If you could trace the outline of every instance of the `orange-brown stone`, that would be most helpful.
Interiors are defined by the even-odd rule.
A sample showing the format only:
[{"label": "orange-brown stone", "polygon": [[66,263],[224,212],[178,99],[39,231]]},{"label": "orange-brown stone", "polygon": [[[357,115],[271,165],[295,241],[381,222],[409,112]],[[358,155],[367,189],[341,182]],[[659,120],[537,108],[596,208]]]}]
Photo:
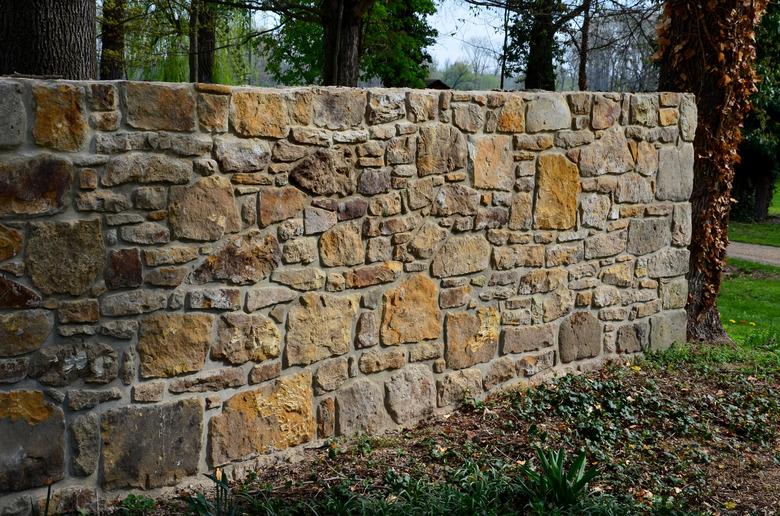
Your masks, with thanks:
[{"label": "orange-brown stone", "polygon": [[37,85],[33,87],[33,95],[35,103],[35,123],[33,127],[33,135],[37,144],[64,151],[77,151],[85,145],[88,137],[88,125],[85,113],[85,102],[82,88],[73,84],[60,83],[45,85]]},{"label": "orange-brown stone", "polygon": [[538,161],[537,190],[535,208],[535,227],[542,229],[571,229],[576,225],[577,204],[577,197],[580,191],[580,185],[578,168],[563,153],[551,152],[540,155]]},{"label": "orange-brown stone", "polygon": [[381,330],[382,343],[386,345],[396,345],[406,343],[415,343],[422,340],[438,338],[441,332],[440,317],[440,312],[438,304],[438,289],[435,282],[423,274],[416,274],[403,281],[395,288],[385,293]]},{"label": "orange-brown stone", "polygon": [[243,136],[261,136],[279,138],[284,137],[287,132],[288,117],[286,104],[281,94],[257,91],[238,91],[234,92],[231,99],[231,122],[237,133]]},{"label": "orange-brown stone", "polygon": [[221,414],[212,418],[209,427],[210,448],[209,461],[212,467],[235,460],[245,459],[259,453],[265,453],[298,445],[309,441],[315,437],[316,433],[313,405],[312,378],[309,370],[301,373],[280,378],[273,384],[238,394],[226,401]]}]

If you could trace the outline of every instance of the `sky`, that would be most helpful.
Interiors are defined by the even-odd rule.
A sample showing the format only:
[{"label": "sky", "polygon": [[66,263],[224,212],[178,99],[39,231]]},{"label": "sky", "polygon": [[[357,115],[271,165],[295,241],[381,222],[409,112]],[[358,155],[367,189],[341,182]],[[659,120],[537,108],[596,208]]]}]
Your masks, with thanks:
[{"label": "sky", "polygon": [[438,8],[436,13],[429,17],[429,22],[439,33],[436,43],[429,50],[435,62],[441,66],[447,61],[468,60],[467,48],[469,42],[480,41],[486,42],[496,49],[500,49],[504,35],[496,31],[496,27],[500,26],[500,16],[496,13],[481,9],[478,15],[473,14],[463,0],[442,0],[436,3]]}]

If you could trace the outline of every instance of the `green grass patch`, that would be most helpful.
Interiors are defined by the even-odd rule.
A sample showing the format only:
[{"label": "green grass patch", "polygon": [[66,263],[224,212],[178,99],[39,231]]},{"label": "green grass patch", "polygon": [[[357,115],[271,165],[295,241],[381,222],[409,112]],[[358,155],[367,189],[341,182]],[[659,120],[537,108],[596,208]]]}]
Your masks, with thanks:
[{"label": "green grass patch", "polygon": [[733,221],[729,223],[729,238],[731,241],[780,247],[780,223],[742,223]]},{"label": "green grass patch", "polygon": [[775,216],[780,217],[780,180],[775,184],[774,194],[768,211],[770,216]]},{"label": "green grass patch", "polygon": [[731,348],[704,347],[699,353],[709,355],[708,359],[718,363],[749,363],[760,369],[777,369],[780,365],[780,268],[737,259],[729,259],[727,271],[722,284],[718,304],[724,327],[737,346]]}]

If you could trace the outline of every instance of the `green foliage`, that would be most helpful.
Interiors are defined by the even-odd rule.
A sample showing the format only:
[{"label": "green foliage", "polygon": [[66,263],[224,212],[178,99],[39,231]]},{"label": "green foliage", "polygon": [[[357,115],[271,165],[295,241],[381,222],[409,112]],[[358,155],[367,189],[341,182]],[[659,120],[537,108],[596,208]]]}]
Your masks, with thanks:
[{"label": "green foliage", "polygon": [[[756,70],[761,79],[758,85],[758,91],[751,96],[752,109],[746,118],[742,142],[739,148],[741,162],[736,172],[733,191],[733,197],[739,202],[732,208],[732,217],[736,220],[763,220],[767,214],[764,209],[756,210],[756,203],[763,193],[773,197],[773,188],[780,174],[780,3],[770,2],[756,32],[757,59]],[[775,186],[774,193],[778,192]]]},{"label": "green foliage", "polygon": [[363,40],[364,54],[362,59],[363,79],[368,80],[378,76],[385,87],[406,87],[423,88],[428,75],[428,64],[431,58],[425,49],[435,43],[437,31],[428,25],[426,17],[436,12],[436,6],[432,0],[386,0],[375,2],[369,14]]},{"label": "green foliage", "polygon": [[[437,32],[428,25],[426,17],[437,10],[432,0],[383,0],[374,2],[364,22],[361,55],[362,79],[368,81],[378,77],[387,86],[423,87],[428,74],[427,65],[431,58],[424,49],[433,44]],[[283,15],[280,19],[281,28],[264,36],[262,40],[262,51],[267,59],[267,69],[277,82],[288,85],[320,84],[324,60],[323,29],[319,23]],[[313,0],[292,0],[299,5],[313,8],[320,5]]]},{"label": "green foliage", "polygon": [[583,503],[588,494],[588,483],[598,476],[598,471],[587,466],[585,452],[580,452],[576,457],[571,465],[566,465],[566,455],[564,450],[547,450],[535,445],[534,450],[539,466],[538,470],[530,465],[526,465],[521,469],[522,476],[519,481],[523,492],[530,500],[530,505],[534,512],[540,514],[549,514],[549,510],[562,509],[571,509]]},{"label": "green foliage", "polygon": [[[128,79],[135,79],[174,82],[185,82],[189,80],[189,1],[127,0],[127,21],[125,25],[126,64]],[[246,84],[251,76],[250,56],[259,43],[254,36],[251,11],[222,5],[214,7],[216,14],[216,34],[217,38],[213,76],[214,82],[226,84]]]},{"label": "green foliage", "polygon": [[203,492],[199,492],[194,496],[187,496],[184,498],[191,513],[200,516],[233,516],[244,513],[237,501],[239,497],[235,497],[226,478],[222,477],[221,473],[218,469],[216,474],[206,475],[214,483],[215,493],[213,501],[208,499]]},{"label": "green foliage", "polygon": [[[307,85],[320,83],[324,60],[323,29],[319,23],[297,19],[287,15],[281,15],[280,20],[281,29],[262,36],[261,50],[267,59],[266,64],[267,70],[276,81],[286,85]],[[314,7],[318,4],[313,0],[292,0],[295,4],[306,7]]]},{"label": "green foliage", "polygon": [[117,513],[126,516],[143,516],[153,511],[156,505],[155,500],[149,497],[141,495],[129,494],[120,502],[117,508]]}]

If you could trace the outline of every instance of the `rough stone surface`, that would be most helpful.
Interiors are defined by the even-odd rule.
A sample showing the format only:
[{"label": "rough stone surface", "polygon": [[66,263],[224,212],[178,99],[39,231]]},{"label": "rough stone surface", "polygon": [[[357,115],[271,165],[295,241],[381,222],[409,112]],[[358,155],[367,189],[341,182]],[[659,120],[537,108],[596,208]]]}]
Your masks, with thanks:
[{"label": "rough stone surface", "polygon": [[222,246],[214,253],[209,255],[193,273],[191,278],[198,283],[204,283],[217,280],[225,280],[231,283],[240,285],[254,283],[267,277],[279,264],[281,260],[280,250],[277,239],[272,235],[263,236],[258,230],[228,238]]},{"label": "rough stone surface", "polygon": [[659,159],[659,166],[656,189],[656,197],[660,200],[687,201],[691,196],[693,189],[693,176],[694,148],[692,144],[687,143],[677,148],[665,146],[660,150]]},{"label": "rough stone surface", "polygon": [[99,418],[97,414],[93,413],[77,416],[70,425],[70,433],[73,448],[72,465],[74,472],[77,476],[86,476],[90,475],[97,469],[99,456],[98,452],[100,444]]},{"label": "rough stone surface", "polygon": [[555,326],[551,324],[539,325],[516,327],[508,327],[503,330],[501,354],[514,353],[522,353],[537,350],[556,345],[557,341],[557,334]]},{"label": "rough stone surface", "polygon": [[85,114],[84,93],[80,85],[66,83],[34,86],[32,92],[35,103],[35,122],[33,128],[33,135],[37,144],[58,150],[71,152],[77,151],[84,146],[87,140],[89,129]]},{"label": "rough stone surface", "polygon": [[63,478],[65,473],[65,423],[63,411],[45,400],[43,393],[39,391],[12,391],[0,393],[0,434],[4,436],[0,441],[0,492],[19,491],[53,483]]},{"label": "rough stone surface", "polygon": [[665,350],[675,343],[686,343],[687,317],[685,310],[676,310],[661,313],[655,315],[650,318],[650,350],[655,351]]},{"label": "rough stone surface", "polygon": [[[276,459],[261,456],[321,438],[410,424],[507,385],[533,384],[571,372],[588,370],[684,339],[691,215],[690,196],[696,109],[690,93],[482,92],[304,87],[277,89],[218,85],[46,80],[5,77],[0,83],[0,333],[0,392],[26,392],[39,386],[50,400],[56,428],[46,431],[14,426],[9,437],[0,402],[0,465],[8,442],[34,459],[8,470],[39,493],[50,455],[56,478],[52,511],[68,513],[80,506],[98,512],[97,500],[113,489],[147,489],[190,482],[224,463],[229,477]],[[104,442],[95,442],[102,421]]]},{"label": "rough stone surface", "polygon": [[253,454],[266,453],[273,449],[282,449],[304,443],[315,437],[315,422],[313,408],[312,378],[308,371],[298,374],[282,377],[273,384],[237,394],[225,402],[221,413],[211,419],[209,426],[209,437],[210,441],[209,462],[213,467],[234,460],[250,458]]},{"label": "rough stone surface", "polygon": [[635,255],[642,255],[651,253],[669,245],[671,238],[670,222],[668,218],[652,218],[648,219],[632,219],[629,226],[628,234],[627,251]]},{"label": "rough stone surface", "polygon": [[367,379],[357,379],[346,387],[341,389],[336,396],[336,432],[340,435],[352,434],[362,432],[372,433],[378,431],[385,425],[386,421],[382,390],[379,386]]},{"label": "rough stone surface", "polygon": [[44,154],[30,158],[8,160],[4,159],[0,160],[0,216],[15,215],[38,215],[51,214],[61,210],[67,203],[65,194],[70,188],[72,178],[75,173],[74,168],[69,161]]},{"label": "rough stone surface", "polygon": [[140,82],[128,82],[126,87],[127,117],[128,124],[139,129],[155,130],[192,131],[196,128],[195,115],[195,100],[194,93],[190,86]]},{"label": "rough stone surface", "polygon": [[537,188],[535,206],[535,227],[542,229],[572,229],[576,223],[577,211],[577,196],[580,191],[579,172],[576,165],[571,162],[563,153],[544,153],[539,156],[538,165]]},{"label": "rough stone surface", "polygon": [[335,226],[324,233],[320,239],[319,244],[320,255],[323,265],[330,267],[357,265],[364,262],[365,258],[365,250],[361,238],[361,230],[359,225],[355,223],[343,223]]},{"label": "rough stone surface", "polygon": [[585,312],[579,312],[572,315],[561,323],[559,334],[560,360],[565,363],[576,360],[580,360],[597,356],[601,352],[602,334],[601,323],[592,314]]},{"label": "rough stone surface", "polygon": [[26,130],[26,122],[25,107],[22,98],[22,90],[21,85],[10,83],[0,83],[0,148],[13,148],[23,143]]},{"label": "rough stone surface", "polygon": [[433,412],[436,402],[436,389],[434,377],[429,367],[424,365],[410,365],[403,370],[393,374],[385,384],[385,389],[388,411],[393,420],[399,424],[407,424],[424,417],[430,416]]},{"label": "rough stone surface", "polygon": [[467,161],[467,149],[465,137],[458,131],[450,126],[440,123],[421,126],[418,143],[417,166],[419,175],[424,176],[435,174],[443,174],[464,167]]},{"label": "rough stone surface", "polygon": [[109,162],[101,179],[101,184],[108,187],[132,182],[143,183],[152,183],[163,182],[177,184],[188,183],[192,172],[192,164],[184,160],[157,154],[127,153],[114,158]]},{"label": "rough stone surface", "polygon": [[354,191],[354,180],[351,176],[348,169],[339,165],[333,152],[319,150],[314,153],[300,160],[290,172],[289,177],[290,183],[307,193],[317,195],[328,195],[337,194],[341,196],[348,195]]},{"label": "rough stone surface", "polygon": [[381,329],[381,340],[384,345],[393,345],[418,342],[422,340],[437,338],[441,333],[440,313],[438,305],[438,290],[435,283],[424,275],[416,274],[400,283],[397,287],[385,293],[383,299],[383,311]]},{"label": "rough stone surface", "polygon": [[551,131],[561,129],[569,129],[571,125],[571,113],[568,104],[563,96],[557,94],[537,97],[529,102],[526,114],[525,128],[528,133],[532,133],[544,131]]},{"label": "rough stone surface", "polygon": [[350,347],[353,321],[357,313],[357,301],[351,297],[309,293],[300,297],[300,304],[291,306],[288,317],[285,356],[290,365],[306,365],[330,357],[346,353]]},{"label": "rough stone surface", "polygon": [[586,177],[608,174],[619,174],[629,171],[634,165],[634,161],[628,146],[627,141],[621,128],[616,127],[605,130],[599,139],[583,148],[580,154],[579,164],[582,175]]},{"label": "rough stone surface", "polygon": [[101,452],[101,469],[104,489],[125,488],[148,489],[177,484],[184,478],[197,474],[203,421],[203,403],[197,399],[187,399],[172,403],[143,407],[132,406],[109,410],[101,418],[102,447]]},{"label": "rough stone surface", "polygon": [[11,356],[20,355],[38,349],[50,334],[53,327],[53,316],[44,310],[24,310],[0,315],[0,356]]},{"label": "rough stone surface", "polygon": [[476,234],[457,236],[452,237],[443,244],[433,259],[432,266],[432,276],[437,277],[445,277],[456,276],[484,270],[488,267],[490,255],[490,244],[483,236]]},{"label": "rough stone surface", "polygon": [[453,372],[446,375],[441,380],[437,380],[437,403],[439,407],[462,403],[468,397],[475,397],[481,392],[482,386],[482,374],[478,369],[473,368]]},{"label": "rough stone surface", "polygon": [[212,359],[219,360],[224,360],[232,364],[240,364],[250,361],[259,362],[278,357],[280,353],[280,347],[281,335],[275,323],[263,315],[247,315],[240,313],[229,313],[221,316],[218,322],[217,341],[211,352]]},{"label": "rough stone surface", "polygon": [[208,350],[212,340],[211,335],[214,316],[205,314],[172,314],[160,313],[148,316],[141,320],[138,343],[138,351],[140,358],[141,376],[145,378],[174,376],[184,373],[198,371],[203,368]]},{"label": "rough stone surface", "polygon": [[306,199],[305,195],[297,189],[293,187],[285,187],[281,188],[272,188],[264,189],[260,192],[258,200],[258,219],[262,228],[274,223],[279,222],[299,216],[303,210]]},{"label": "rough stone surface", "polygon": [[220,239],[225,233],[232,233],[238,231],[241,227],[239,216],[236,208],[231,184],[226,178],[215,176],[199,180],[190,186],[173,186],[170,190],[168,209],[169,221],[173,238],[206,241],[212,241]]},{"label": "rough stone surface", "polygon": [[253,91],[235,91],[231,97],[231,123],[236,132],[243,136],[256,137],[256,136],[277,138],[285,136],[287,132],[287,122],[288,118],[286,106],[282,95],[276,93]]},{"label": "rough stone surface", "polygon": [[214,141],[214,154],[223,171],[233,173],[242,173],[258,171],[264,168],[268,163],[270,156],[270,152],[266,142],[258,139],[241,139],[229,137],[217,137]]},{"label": "rough stone surface", "polygon": [[474,138],[470,143],[471,158],[474,180],[474,186],[481,189],[512,190],[515,181],[514,172],[514,164],[512,150],[512,139],[508,136],[482,136]]},{"label": "rough stone surface", "polygon": [[448,312],[445,325],[446,339],[445,357],[447,361],[447,366],[452,369],[464,369],[480,363],[489,362],[495,355],[498,347],[500,324],[498,310],[494,307],[483,307],[476,310],[476,313],[464,312]]}]

